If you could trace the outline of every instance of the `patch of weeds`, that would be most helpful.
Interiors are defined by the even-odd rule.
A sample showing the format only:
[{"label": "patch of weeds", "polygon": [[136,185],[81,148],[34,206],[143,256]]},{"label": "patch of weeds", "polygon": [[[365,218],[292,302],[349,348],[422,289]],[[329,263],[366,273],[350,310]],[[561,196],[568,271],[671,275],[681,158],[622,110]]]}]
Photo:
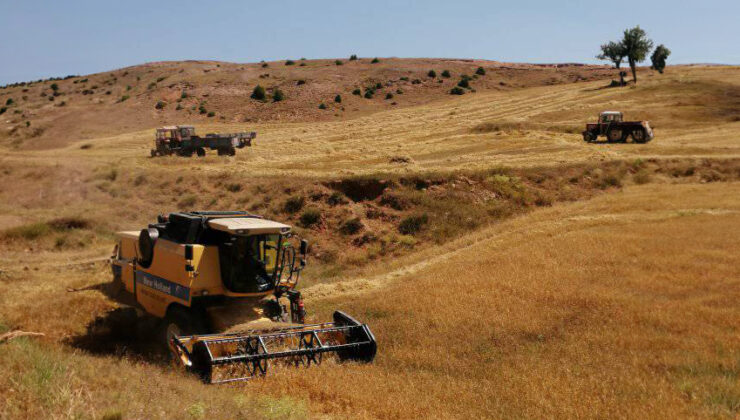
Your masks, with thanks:
[{"label": "patch of weeds", "polygon": [[295,213],[299,211],[304,207],[305,203],[305,197],[296,195],[288,198],[285,202],[283,206],[283,210],[287,213]]},{"label": "patch of weeds", "polygon": [[227,183],[225,186],[226,190],[230,192],[234,193],[238,192],[242,190],[242,185],[238,183]]},{"label": "patch of weeds", "polygon": [[194,194],[185,194],[178,203],[178,206],[183,209],[187,209],[191,208],[196,204],[197,200],[197,196]]},{"label": "patch of weeds", "polygon": [[331,193],[327,199],[327,203],[332,206],[342,205],[347,203],[347,201],[343,194],[339,192],[335,191]]},{"label": "patch of weeds", "polygon": [[191,418],[196,419],[201,419],[205,418],[206,414],[206,409],[205,405],[201,402],[197,402],[189,406],[186,411]]},{"label": "patch of weeds", "polygon": [[412,235],[418,233],[428,224],[429,218],[425,212],[424,214],[407,216],[406,218],[402,219],[400,223],[398,228],[399,232],[405,235]]},{"label": "patch of weeds", "polygon": [[640,170],[633,175],[633,180],[636,184],[641,185],[649,183],[651,180],[651,175],[648,171],[644,170]]},{"label": "patch of weeds", "polygon": [[308,228],[313,226],[319,223],[321,218],[321,213],[319,209],[315,208],[308,208],[300,215],[299,221],[303,227]]},{"label": "patch of weeds", "polygon": [[340,233],[347,235],[352,235],[357,233],[365,227],[359,217],[353,217],[355,218],[350,218],[342,222],[339,228]]}]

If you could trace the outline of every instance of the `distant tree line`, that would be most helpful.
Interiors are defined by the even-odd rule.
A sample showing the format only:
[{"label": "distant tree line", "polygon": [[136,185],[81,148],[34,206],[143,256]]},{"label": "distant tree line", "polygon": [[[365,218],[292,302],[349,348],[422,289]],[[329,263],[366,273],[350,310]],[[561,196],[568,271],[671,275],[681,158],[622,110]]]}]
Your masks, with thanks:
[{"label": "distant tree line", "polygon": [[[633,28],[627,29],[623,32],[623,38],[618,42],[611,41],[605,44],[601,45],[601,52],[596,56],[598,59],[611,61],[617,69],[620,69],[622,62],[626,59],[630,67],[632,74],[634,83],[637,83],[637,64],[644,61],[654,44],[652,40],[647,37],[647,34],[639,25]],[[667,57],[671,54],[670,50],[662,44],[657,46],[651,56],[652,66],[650,67],[661,73],[664,71]],[[624,76],[626,73],[620,70],[620,84],[624,85]]]}]

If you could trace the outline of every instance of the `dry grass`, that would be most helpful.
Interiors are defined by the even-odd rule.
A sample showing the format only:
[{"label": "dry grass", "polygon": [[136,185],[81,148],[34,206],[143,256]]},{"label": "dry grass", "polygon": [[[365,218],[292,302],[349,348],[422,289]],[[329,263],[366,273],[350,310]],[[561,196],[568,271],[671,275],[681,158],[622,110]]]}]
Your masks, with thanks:
[{"label": "dry grass", "polygon": [[[259,122],[257,144],[234,157],[148,159],[152,130],[136,125],[73,141],[52,150],[4,149],[0,162],[0,327],[44,332],[44,339],[17,341],[0,347],[0,365],[9,373],[0,379],[0,418],[145,418],[332,417],[336,418],[599,417],[738,417],[739,408],[739,215],[738,124],[734,116],[740,73],[736,68],[670,68],[664,77],[646,73],[637,88],[603,89],[604,81],[487,91],[436,101],[424,93],[401,108],[369,114],[369,108],[341,121]],[[370,323],[380,342],[380,353],[373,366],[327,366],[234,387],[208,387],[172,371],[125,341],[84,346],[87,325],[116,307],[98,289],[111,276],[102,261],[112,249],[111,231],[140,227],[158,213],[191,208],[246,209],[292,223],[315,244],[303,284],[312,320],[324,319],[338,307]],[[657,138],[649,144],[586,145],[573,131],[606,107],[624,110],[627,116],[655,121]],[[242,124],[211,119],[201,132],[242,130]],[[88,125],[94,114],[79,116],[82,128]],[[205,77],[215,84],[216,69]]]}]

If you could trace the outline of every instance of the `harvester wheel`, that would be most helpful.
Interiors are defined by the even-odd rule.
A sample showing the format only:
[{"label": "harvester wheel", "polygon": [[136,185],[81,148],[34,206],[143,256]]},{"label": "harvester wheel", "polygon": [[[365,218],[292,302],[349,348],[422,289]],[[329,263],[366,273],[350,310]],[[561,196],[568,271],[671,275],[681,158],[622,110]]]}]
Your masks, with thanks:
[{"label": "harvester wheel", "polygon": [[196,150],[197,156],[202,157],[206,155],[206,152],[204,148],[199,148]]},{"label": "harvester wheel", "polygon": [[206,324],[204,315],[194,309],[190,309],[180,306],[172,306],[168,310],[163,322],[163,329],[162,334],[165,347],[169,349],[171,339],[177,336],[186,336],[196,334],[205,334],[210,332]]}]

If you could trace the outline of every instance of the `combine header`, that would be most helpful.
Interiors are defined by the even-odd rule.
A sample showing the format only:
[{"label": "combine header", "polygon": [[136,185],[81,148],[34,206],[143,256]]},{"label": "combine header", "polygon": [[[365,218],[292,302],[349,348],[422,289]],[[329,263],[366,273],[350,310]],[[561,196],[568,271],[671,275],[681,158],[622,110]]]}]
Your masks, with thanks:
[{"label": "combine header", "polygon": [[334,322],[328,323],[287,327],[280,329],[240,333],[177,337],[172,340],[173,350],[182,363],[209,383],[220,383],[246,380],[256,376],[266,374],[270,362],[293,366],[309,366],[322,363],[324,353],[335,354],[341,360],[350,360],[371,362],[375,355],[377,346],[373,335],[367,325],[361,324],[341,311],[336,311],[334,315]]},{"label": "combine header", "polygon": [[[320,363],[325,356],[334,356],[341,361],[348,360],[372,362],[378,345],[368,326],[339,311],[335,312],[333,322],[308,325],[304,323],[306,313],[300,292],[295,290],[307,253],[307,242],[303,239],[298,250],[292,246],[289,226],[243,212],[186,212],[160,216],[158,222],[139,232],[121,232],[112,261],[113,279],[112,297],[121,303],[137,307],[162,320],[162,341],[170,350],[175,360],[210,383],[238,381],[267,373],[269,365],[308,366]],[[243,332],[217,333],[236,326]]]}]

